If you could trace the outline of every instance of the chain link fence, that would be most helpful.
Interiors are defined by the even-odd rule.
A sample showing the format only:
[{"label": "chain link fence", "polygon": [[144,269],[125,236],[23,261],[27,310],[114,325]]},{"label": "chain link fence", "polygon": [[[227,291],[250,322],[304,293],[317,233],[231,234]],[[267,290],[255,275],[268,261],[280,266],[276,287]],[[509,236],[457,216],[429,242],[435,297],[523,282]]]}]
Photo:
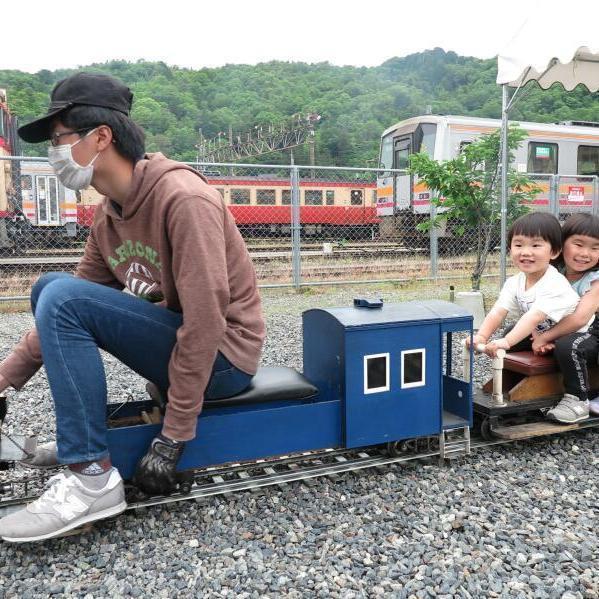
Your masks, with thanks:
[{"label": "chain link fence", "polygon": [[[294,287],[357,283],[367,286],[386,282],[401,285],[421,297],[448,297],[449,284],[466,291],[478,257],[475,231],[460,231],[460,223],[449,221],[429,234],[418,226],[433,217],[429,191],[402,171],[314,166],[217,164],[193,163],[192,167],[200,171],[221,194],[238,225],[252,257],[260,287]],[[41,158],[0,157],[0,300],[26,299],[32,284],[43,272],[51,270],[72,271],[78,263],[101,196],[91,188],[80,192],[69,191],[60,184],[46,160]],[[541,190],[532,208],[551,211],[562,220],[570,213],[583,210],[598,213],[598,177],[575,177],[535,175],[534,179]],[[480,286],[487,296],[497,292],[500,254],[498,229]]]}]

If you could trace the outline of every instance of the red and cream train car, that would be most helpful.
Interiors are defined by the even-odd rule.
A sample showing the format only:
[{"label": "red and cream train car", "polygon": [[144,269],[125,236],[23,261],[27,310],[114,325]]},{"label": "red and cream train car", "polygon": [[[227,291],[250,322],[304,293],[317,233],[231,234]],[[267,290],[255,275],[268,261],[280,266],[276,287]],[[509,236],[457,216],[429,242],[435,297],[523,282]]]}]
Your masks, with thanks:
[{"label": "red and cream train car", "polygon": [[[354,237],[371,237],[377,233],[379,220],[376,214],[376,184],[368,182],[337,182],[311,179],[299,181],[300,221],[303,234],[309,236],[344,235]],[[289,235],[291,230],[291,213],[292,191],[289,178],[209,176],[209,183],[217,188],[234,217],[242,233],[248,237],[275,236]],[[101,197],[92,189],[82,191],[77,208],[79,229],[84,231],[92,225],[95,208]]]}]

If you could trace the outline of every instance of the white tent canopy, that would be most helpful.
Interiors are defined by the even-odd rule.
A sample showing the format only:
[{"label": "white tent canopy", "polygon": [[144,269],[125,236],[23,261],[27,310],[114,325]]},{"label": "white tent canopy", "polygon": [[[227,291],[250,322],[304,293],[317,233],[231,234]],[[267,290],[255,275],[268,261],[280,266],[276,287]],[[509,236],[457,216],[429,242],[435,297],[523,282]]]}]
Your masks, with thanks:
[{"label": "white tent canopy", "polygon": [[561,15],[551,11],[544,12],[533,18],[528,19],[504,49],[498,56],[497,84],[506,84],[511,87],[519,87],[532,80],[536,80],[542,88],[547,88],[557,82],[561,83],[567,90],[571,90],[579,84],[584,84],[592,91],[599,91],[599,1],[586,6],[582,12],[576,11],[574,5],[572,12],[564,11]]},{"label": "white tent canopy", "polygon": [[[534,79],[544,90],[559,81],[568,91],[583,83],[592,92],[599,90],[599,0],[590,2],[574,2],[557,10],[550,10],[549,6],[537,11],[536,15],[528,19],[498,56],[498,66],[497,83],[503,87],[502,117],[501,198],[501,236],[500,285],[505,281],[506,271],[507,207],[508,189],[507,172],[508,166],[507,135],[509,111],[521,87]],[[517,88],[509,99],[508,87]]]}]

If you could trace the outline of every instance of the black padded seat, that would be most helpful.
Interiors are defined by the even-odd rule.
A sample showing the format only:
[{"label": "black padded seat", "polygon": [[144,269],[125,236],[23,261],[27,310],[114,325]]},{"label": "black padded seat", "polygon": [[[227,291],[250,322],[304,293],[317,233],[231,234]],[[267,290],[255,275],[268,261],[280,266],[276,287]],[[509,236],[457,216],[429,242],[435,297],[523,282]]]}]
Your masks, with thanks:
[{"label": "black padded seat", "polygon": [[219,399],[205,400],[203,404],[204,409],[276,401],[308,400],[317,396],[319,390],[301,374],[292,368],[281,366],[268,366],[259,368],[248,389],[241,393],[231,397]]}]

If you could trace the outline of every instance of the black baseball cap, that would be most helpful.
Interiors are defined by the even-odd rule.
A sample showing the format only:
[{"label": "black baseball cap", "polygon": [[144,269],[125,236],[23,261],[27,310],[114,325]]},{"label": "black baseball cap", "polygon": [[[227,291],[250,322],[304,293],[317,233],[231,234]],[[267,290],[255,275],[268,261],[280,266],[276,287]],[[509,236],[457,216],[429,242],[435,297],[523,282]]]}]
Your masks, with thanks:
[{"label": "black baseball cap", "polygon": [[20,127],[18,133],[22,140],[31,143],[36,143],[51,139],[50,125],[57,116],[75,106],[80,105],[96,106],[106,108],[120,112],[128,116],[130,112],[133,95],[129,88],[118,80],[108,75],[80,72],[57,83],[52,92],[50,104],[46,115]]}]

